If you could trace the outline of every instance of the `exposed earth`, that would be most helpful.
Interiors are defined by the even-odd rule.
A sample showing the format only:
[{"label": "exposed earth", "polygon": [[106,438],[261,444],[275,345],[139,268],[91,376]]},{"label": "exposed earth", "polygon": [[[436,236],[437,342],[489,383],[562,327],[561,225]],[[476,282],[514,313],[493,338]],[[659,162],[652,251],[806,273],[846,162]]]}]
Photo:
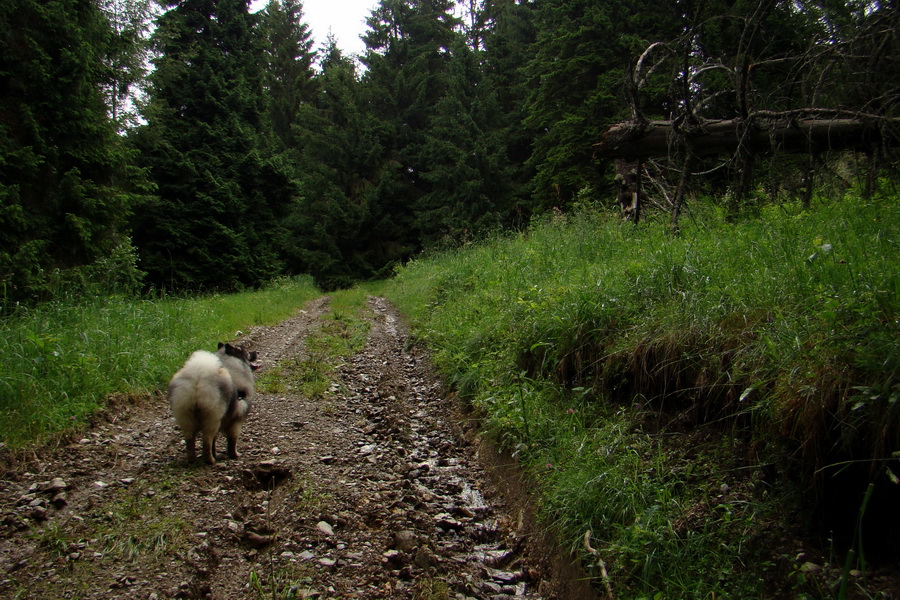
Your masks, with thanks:
[{"label": "exposed earth", "polygon": [[[344,360],[324,397],[312,400],[286,385],[280,393],[258,393],[238,444],[240,459],[226,460],[221,437],[217,465],[189,465],[164,394],[116,402],[93,426],[53,445],[5,455],[0,464],[0,598],[123,598],[148,600],[170,598],[418,598],[590,598],[591,592],[537,531],[513,464],[496,456],[477,436],[477,426],[443,389],[420,348],[411,346],[397,312],[383,299],[369,298],[369,339],[363,351]],[[328,297],[322,297],[280,325],[256,328],[235,342],[260,353],[260,375],[305,356],[305,339],[328,311]]]}]

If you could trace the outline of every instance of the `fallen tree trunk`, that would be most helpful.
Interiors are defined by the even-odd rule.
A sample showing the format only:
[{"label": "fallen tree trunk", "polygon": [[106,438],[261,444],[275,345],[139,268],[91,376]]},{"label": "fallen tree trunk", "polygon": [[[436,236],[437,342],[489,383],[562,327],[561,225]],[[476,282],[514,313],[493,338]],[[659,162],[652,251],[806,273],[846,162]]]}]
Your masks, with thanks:
[{"label": "fallen tree trunk", "polygon": [[688,127],[678,125],[673,121],[652,121],[641,125],[629,122],[616,124],[609,127],[594,146],[594,158],[645,158],[672,155],[690,150],[694,157],[733,153],[740,148],[751,153],[784,152],[817,153],[832,150],[872,150],[884,141],[880,122],[855,118],[807,119],[787,120],[783,118],[755,118],[750,120],[732,119],[707,121],[701,124]]}]

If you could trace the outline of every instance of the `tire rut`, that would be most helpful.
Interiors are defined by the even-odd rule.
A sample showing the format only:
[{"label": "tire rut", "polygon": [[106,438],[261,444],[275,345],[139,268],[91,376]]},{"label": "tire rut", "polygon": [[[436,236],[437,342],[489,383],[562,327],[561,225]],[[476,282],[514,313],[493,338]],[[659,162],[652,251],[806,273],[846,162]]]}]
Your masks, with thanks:
[{"label": "tire rut", "polygon": [[[529,598],[555,598],[543,556],[535,556],[519,514],[513,515],[487,473],[477,446],[467,441],[466,428],[420,349],[410,347],[397,311],[383,298],[369,298],[371,325],[366,347],[336,368],[336,380],[322,399],[313,400],[293,391],[258,394],[239,443],[240,460],[222,460],[213,466],[185,466],[182,443],[163,396],[109,411],[110,418],[57,448],[34,449],[7,461],[0,484],[0,578],[0,596],[39,598],[361,598]],[[304,357],[304,341],[327,311],[328,297],[321,297],[283,324],[253,329],[240,340],[262,354],[263,372],[286,360]]]}]

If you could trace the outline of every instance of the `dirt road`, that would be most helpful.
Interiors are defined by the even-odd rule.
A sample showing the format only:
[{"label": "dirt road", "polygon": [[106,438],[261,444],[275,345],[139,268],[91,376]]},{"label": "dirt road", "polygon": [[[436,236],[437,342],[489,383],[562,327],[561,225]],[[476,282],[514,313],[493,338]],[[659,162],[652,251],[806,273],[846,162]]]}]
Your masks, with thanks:
[{"label": "dirt road", "polygon": [[[103,421],[58,447],[6,456],[0,491],[0,598],[224,598],[574,598],[531,532],[529,512],[505,489],[514,478],[510,469],[476,442],[476,427],[448,399],[420,349],[406,347],[407,336],[395,310],[381,298],[368,301],[370,325],[367,346],[337,368],[338,376],[323,399],[312,400],[287,387],[283,393],[259,393],[238,445],[243,457],[209,466],[186,466],[181,441],[162,393],[138,403],[122,401]],[[262,373],[304,356],[306,337],[328,312],[327,296],[278,326],[256,328],[238,341],[261,353]]]}]

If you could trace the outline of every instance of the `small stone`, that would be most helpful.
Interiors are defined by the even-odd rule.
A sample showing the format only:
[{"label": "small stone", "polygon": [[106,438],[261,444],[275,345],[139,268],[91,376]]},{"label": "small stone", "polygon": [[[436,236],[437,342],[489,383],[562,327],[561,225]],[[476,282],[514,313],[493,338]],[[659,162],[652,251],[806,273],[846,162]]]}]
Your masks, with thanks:
[{"label": "small stone", "polygon": [[519,574],[503,571],[489,570],[489,574],[493,580],[498,581],[504,584],[510,584],[514,583],[520,579]]},{"label": "small stone", "polygon": [[65,492],[60,492],[52,498],[51,502],[55,508],[60,509],[64,508],[68,504],[67,499]]},{"label": "small stone", "polygon": [[324,534],[329,536],[333,536],[334,532],[332,526],[328,523],[324,521],[319,521],[316,525],[316,529],[320,532]]},{"label": "small stone", "polygon": [[39,484],[40,491],[47,492],[53,494],[68,488],[67,484],[62,478],[56,477],[49,481]]},{"label": "small stone", "polygon": [[367,456],[373,454],[377,448],[377,444],[368,444],[359,448],[359,454],[362,456]]},{"label": "small stone", "polygon": [[264,535],[249,531],[245,531],[241,539],[252,548],[262,548],[271,545],[274,541],[275,535]]},{"label": "small stone", "polygon": [[402,562],[402,555],[399,551],[395,550],[389,550],[383,553],[383,561],[386,566],[399,566]]},{"label": "small stone", "polygon": [[310,560],[314,558],[315,558],[315,556],[311,551],[307,550],[301,552],[297,557],[302,560]]},{"label": "small stone", "polygon": [[333,456],[327,455],[329,456],[321,456],[320,458],[320,462],[326,465],[330,465],[335,463],[337,459]]},{"label": "small stone", "polygon": [[432,552],[426,546],[420,546],[415,554],[414,563],[421,568],[426,569],[436,564],[436,560]]},{"label": "small stone", "polygon": [[407,530],[395,532],[393,540],[395,549],[405,553],[412,553],[418,545],[418,540],[416,535],[413,531]]},{"label": "small stone", "polygon": [[322,558],[318,561],[322,566],[329,567],[333,567],[335,566],[337,562],[335,559],[329,558],[325,557],[327,558]]},{"label": "small stone", "polygon": [[481,591],[487,592],[493,594],[500,594],[502,590],[501,586],[495,583],[485,581],[480,584]]},{"label": "small stone", "polygon": [[104,489],[108,487],[108,484],[102,481],[96,481],[92,484],[94,488],[100,489]]},{"label": "small stone", "polygon": [[435,516],[436,523],[439,527],[450,530],[461,530],[465,527],[461,522],[453,518],[450,514],[445,512],[446,513],[441,513]]}]

